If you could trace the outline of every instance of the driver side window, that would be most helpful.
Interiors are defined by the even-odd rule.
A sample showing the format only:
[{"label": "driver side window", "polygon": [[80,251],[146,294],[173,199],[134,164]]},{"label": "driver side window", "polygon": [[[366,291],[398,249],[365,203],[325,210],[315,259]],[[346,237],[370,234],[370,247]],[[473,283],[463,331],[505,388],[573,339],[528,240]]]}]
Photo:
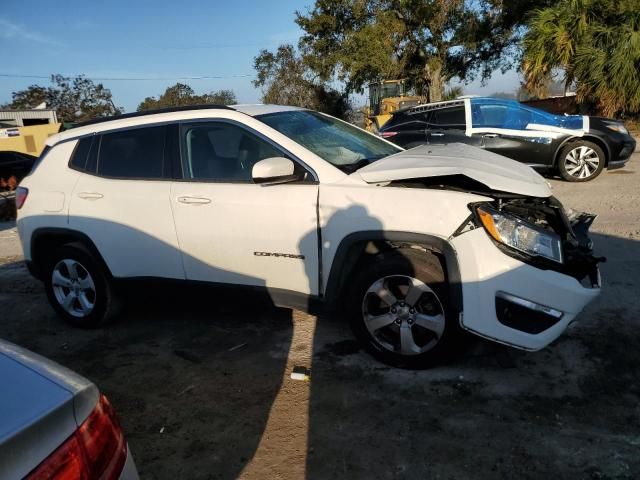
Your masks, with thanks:
[{"label": "driver side window", "polygon": [[225,122],[200,122],[181,125],[181,149],[184,178],[204,181],[252,183],[252,166],[259,161],[267,158],[285,156],[279,150],[264,140],[237,125]]}]

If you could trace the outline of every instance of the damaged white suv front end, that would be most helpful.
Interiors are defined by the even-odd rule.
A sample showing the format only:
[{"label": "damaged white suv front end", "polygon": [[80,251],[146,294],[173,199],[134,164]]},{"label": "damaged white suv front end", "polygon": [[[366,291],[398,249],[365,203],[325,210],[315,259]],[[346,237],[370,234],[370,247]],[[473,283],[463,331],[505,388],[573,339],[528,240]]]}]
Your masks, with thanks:
[{"label": "damaged white suv front end", "polygon": [[446,240],[454,248],[460,278],[449,279],[449,284],[458,283],[461,289],[462,305],[459,321],[462,328],[485,338],[526,350],[539,350],[553,342],[588,304],[600,294],[601,281],[597,264],[604,259],[593,256],[593,245],[587,232],[596,215],[567,213],[560,202],[553,196],[548,183],[532,169],[495,154],[462,144],[452,144],[441,146],[424,146],[405,151],[361,169],[358,173],[366,181],[380,185],[461,192],[478,196],[468,203],[468,217]]}]

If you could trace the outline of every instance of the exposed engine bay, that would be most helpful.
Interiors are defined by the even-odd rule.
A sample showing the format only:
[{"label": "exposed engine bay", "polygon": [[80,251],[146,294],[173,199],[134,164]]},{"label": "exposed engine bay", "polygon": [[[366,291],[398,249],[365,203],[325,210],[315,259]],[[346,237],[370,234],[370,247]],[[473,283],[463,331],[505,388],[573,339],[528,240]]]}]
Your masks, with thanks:
[{"label": "exposed engine bay", "polygon": [[[525,196],[492,190],[482,183],[462,175],[431,177],[393,182],[388,186],[450,190],[478,194],[494,198],[494,201],[485,203],[495,211],[505,213],[531,226],[551,232],[560,237],[562,254],[562,262],[554,262],[540,256],[535,256],[506,247],[503,243],[495,242],[498,248],[539,268],[553,270],[572,276],[586,286],[595,286],[599,284],[597,264],[606,260],[604,257],[594,257],[593,252],[593,243],[588,234],[588,230],[596,217],[596,215],[565,210],[560,201],[553,197],[546,198]],[[470,229],[481,227],[476,209],[477,205],[470,205],[472,213],[469,219],[455,234],[461,234]]]}]

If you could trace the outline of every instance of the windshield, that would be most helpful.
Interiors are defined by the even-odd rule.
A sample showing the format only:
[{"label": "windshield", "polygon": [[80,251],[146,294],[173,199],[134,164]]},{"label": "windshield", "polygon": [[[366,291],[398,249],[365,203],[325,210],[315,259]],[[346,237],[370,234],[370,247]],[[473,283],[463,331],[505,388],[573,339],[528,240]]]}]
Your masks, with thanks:
[{"label": "windshield", "polygon": [[348,173],[352,172],[376,160],[401,151],[401,149],[385,141],[363,131],[347,123],[316,112],[304,110],[296,110],[260,115],[256,117],[263,122],[306,148],[333,165]]}]

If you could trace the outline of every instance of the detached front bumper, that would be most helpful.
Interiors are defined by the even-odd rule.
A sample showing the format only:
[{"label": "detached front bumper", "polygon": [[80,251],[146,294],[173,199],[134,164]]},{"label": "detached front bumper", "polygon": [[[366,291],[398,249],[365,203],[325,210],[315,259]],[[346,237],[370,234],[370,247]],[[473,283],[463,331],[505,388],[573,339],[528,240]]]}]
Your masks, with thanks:
[{"label": "detached front bumper", "polygon": [[492,241],[483,228],[477,228],[454,238],[451,242],[457,253],[462,287],[463,311],[461,326],[465,329],[486,338],[526,350],[538,350],[544,348],[560,336],[585,306],[600,294],[600,278],[597,274],[597,285],[583,285],[575,278],[565,274],[535,267],[503,253]]}]

